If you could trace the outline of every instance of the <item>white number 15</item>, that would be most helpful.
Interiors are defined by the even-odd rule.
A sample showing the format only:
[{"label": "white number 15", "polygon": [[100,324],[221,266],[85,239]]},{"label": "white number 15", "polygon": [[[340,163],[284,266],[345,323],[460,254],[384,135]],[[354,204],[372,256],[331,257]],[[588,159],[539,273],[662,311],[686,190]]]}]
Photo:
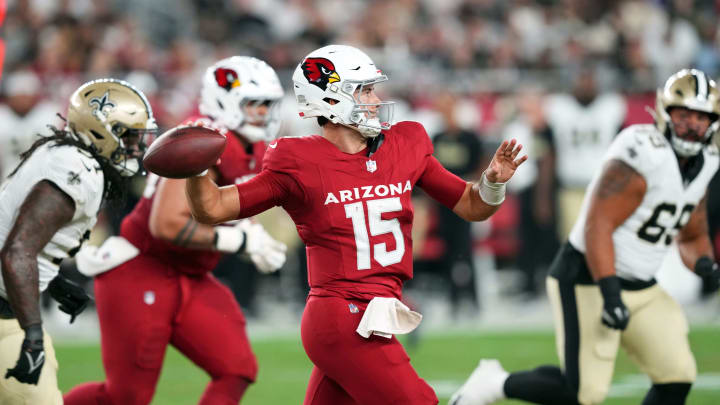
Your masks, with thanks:
[{"label": "white number 15", "polygon": [[[369,230],[370,236],[377,236],[388,233],[392,233],[395,240],[396,248],[388,252],[386,242],[373,244],[374,258],[383,267],[398,263],[402,260],[405,251],[404,238],[397,218],[386,220],[381,219],[382,214],[386,212],[396,212],[402,210],[402,204],[399,197],[371,200],[366,202],[367,206]],[[370,258],[370,242],[365,223],[365,215],[362,201],[345,205],[346,218],[351,218],[353,226],[357,253],[357,270],[371,269]]]}]

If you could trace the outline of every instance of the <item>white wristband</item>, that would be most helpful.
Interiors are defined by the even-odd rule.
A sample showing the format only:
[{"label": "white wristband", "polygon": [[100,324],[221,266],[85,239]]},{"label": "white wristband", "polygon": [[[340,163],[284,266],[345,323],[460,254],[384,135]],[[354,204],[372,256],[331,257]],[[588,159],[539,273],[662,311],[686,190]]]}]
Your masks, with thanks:
[{"label": "white wristband", "polygon": [[224,226],[217,226],[214,228],[215,232],[215,246],[216,250],[227,253],[235,253],[239,251],[245,240],[245,231],[240,231],[234,227]]},{"label": "white wristband", "polygon": [[505,199],[505,195],[506,183],[497,183],[489,182],[486,177],[485,173],[483,172],[480,183],[478,188],[480,197],[486,204],[494,206],[500,205]]}]

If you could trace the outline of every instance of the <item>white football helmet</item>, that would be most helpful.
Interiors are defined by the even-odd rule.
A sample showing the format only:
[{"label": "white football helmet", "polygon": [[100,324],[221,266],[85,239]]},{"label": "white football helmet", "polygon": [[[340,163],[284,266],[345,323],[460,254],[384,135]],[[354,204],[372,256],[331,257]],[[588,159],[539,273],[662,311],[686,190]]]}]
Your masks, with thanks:
[{"label": "white football helmet", "polygon": [[[203,79],[199,109],[200,113],[211,118],[217,126],[239,133],[252,143],[260,141],[270,141],[275,138],[280,128],[280,101],[283,95],[283,90],[277,75],[272,67],[260,60],[253,57],[241,56],[234,56],[219,61],[207,69]],[[260,104],[267,104],[268,108],[267,114],[263,116],[250,116],[248,107],[252,107]]]},{"label": "white football helmet", "polygon": [[389,129],[392,121],[394,102],[362,103],[358,100],[357,94],[361,94],[364,86],[372,85],[389,80],[365,53],[354,47],[342,45],[329,45],[311,52],[297,67],[293,75],[294,88],[299,108],[299,113],[302,118],[324,117],[331,122],[343,125],[356,130],[363,136],[371,138],[376,137],[383,130]]}]

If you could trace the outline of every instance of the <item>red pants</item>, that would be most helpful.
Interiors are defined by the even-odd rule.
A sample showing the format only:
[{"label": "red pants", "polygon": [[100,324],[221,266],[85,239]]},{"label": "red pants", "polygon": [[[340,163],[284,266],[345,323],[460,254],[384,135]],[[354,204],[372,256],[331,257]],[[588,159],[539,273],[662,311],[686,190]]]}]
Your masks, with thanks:
[{"label": "red pants", "polygon": [[[364,311],[366,304],[339,298],[311,297],[308,301],[303,315],[301,331],[304,348],[314,365],[307,390],[304,405],[368,405],[397,404],[412,405],[437,404],[438,400],[432,388],[416,374],[403,347],[395,337],[389,339],[373,335],[369,339],[365,339],[355,332]],[[359,310],[352,314],[350,307],[351,302]]]},{"label": "red pants", "polygon": [[181,275],[152,257],[140,256],[95,278],[96,305],[100,322],[102,354],[106,377],[106,383],[85,384],[75,388],[64,397],[66,405],[104,404],[121,405],[145,405],[151,401],[161,369],[167,344],[171,344],[210,375],[212,379],[201,400],[200,404],[237,404],[248,383],[254,381],[257,373],[257,364],[245,331],[245,318],[230,291],[209,274],[197,277]]}]

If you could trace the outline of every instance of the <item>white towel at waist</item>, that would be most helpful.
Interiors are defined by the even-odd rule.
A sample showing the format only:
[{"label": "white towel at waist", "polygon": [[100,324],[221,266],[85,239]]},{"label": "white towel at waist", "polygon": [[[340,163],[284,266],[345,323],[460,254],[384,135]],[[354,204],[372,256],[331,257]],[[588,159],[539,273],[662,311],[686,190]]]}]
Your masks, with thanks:
[{"label": "white towel at waist", "polygon": [[374,297],[369,303],[361,320],[355,332],[368,339],[372,333],[373,334],[387,338],[391,338],[393,334],[407,334],[416,328],[420,323],[422,319],[422,314],[412,311],[404,304],[396,298]]},{"label": "white towel at waist", "polygon": [[105,272],[136,257],[139,253],[138,249],[123,237],[117,236],[112,236],[105,241],[100,247],[96,246],[83,246],[76,256],[76,262],[79,272],[89,277]]}]

